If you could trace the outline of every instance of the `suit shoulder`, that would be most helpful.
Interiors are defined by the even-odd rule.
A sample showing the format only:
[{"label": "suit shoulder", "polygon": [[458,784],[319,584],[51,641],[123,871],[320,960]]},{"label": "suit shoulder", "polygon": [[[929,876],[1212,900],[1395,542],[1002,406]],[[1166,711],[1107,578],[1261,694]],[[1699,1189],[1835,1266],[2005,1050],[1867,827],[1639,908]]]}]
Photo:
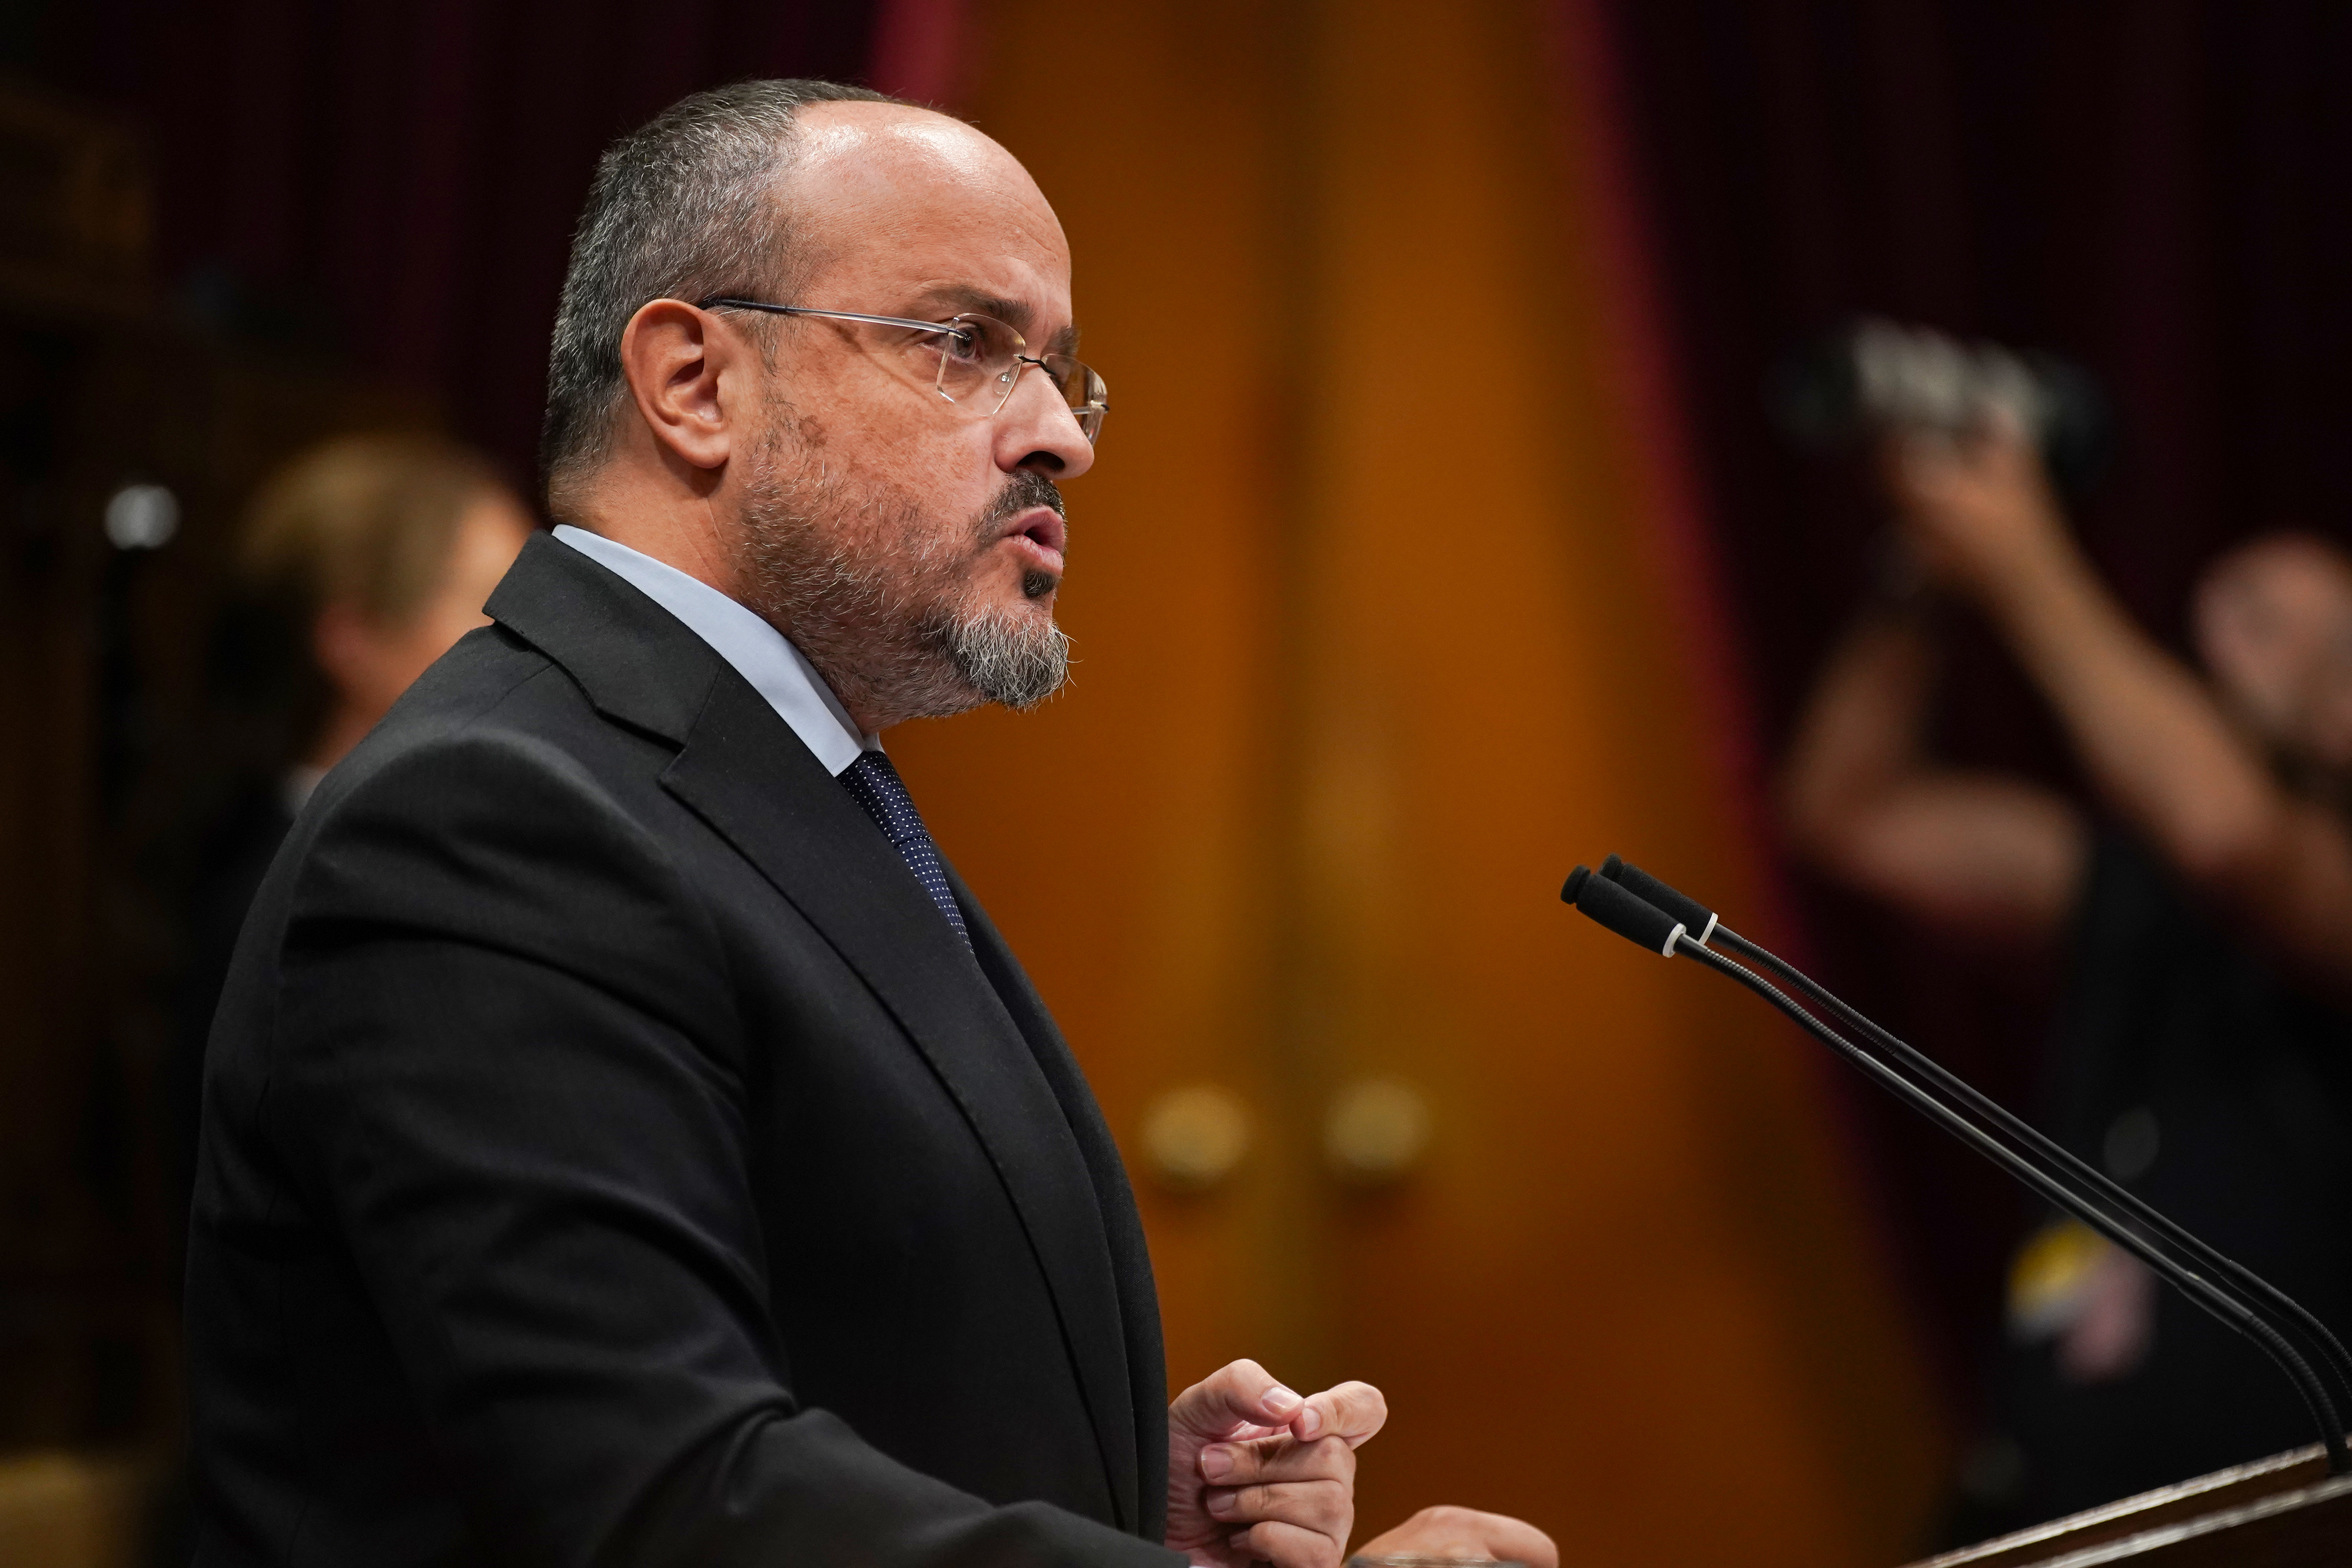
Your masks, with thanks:
[{"label": "suit shoulder", "polygon": [[[605,720],[559,662],[494,625],[470,633],[405,692],[384,719],[321,784],[311,813],[323,825],[357,805],[426,811],[467,804],[505,806],[521,812],[561,806],[563,795],[597,799],[624,775],[658,770],[674,748]],[[527,789],[518,789],[517,771],[539,775]]]},{"label": "suit shoulder", "polygon": [[477,647],[457,651],[319,786],[273,875],[287,879],[288,947],[316,950],[372,933],[404,932],[485,943],[576,968],[626,943],[635,954],[630,969],[710,950],[709,919],[657,824],[658,776],[669,749],[602,719],[554,663],[528,647]]},{"label": "suit shoulder", "polygon": [[546,723],[570,718],[585,721],[593,712],[585,696],[555,659],[494,623],[469,632],[413,683],[354,753],[354,757],[402,739],[464,728],[498,713],[509,722]]}]

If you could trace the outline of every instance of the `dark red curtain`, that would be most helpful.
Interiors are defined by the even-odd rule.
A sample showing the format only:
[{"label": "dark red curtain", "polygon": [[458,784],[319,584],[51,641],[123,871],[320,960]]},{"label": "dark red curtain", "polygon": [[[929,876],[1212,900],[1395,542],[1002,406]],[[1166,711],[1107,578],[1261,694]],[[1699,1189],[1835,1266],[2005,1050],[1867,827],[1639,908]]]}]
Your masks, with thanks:
[{"label": "dark red curtain", "polygon": [[214,329],[332,355],[434,393],[455,428],[530,476],[549,332],[570,237],[597,153],[614,137],[692,89],[746,77],[806,75],[856,79],[865,72],[876,7],[859,0],[65,0],[26,14],[6,41],[22,75],[130,113],[152,136],[159,199],[159,274],[170,307]]},{"label": "dark red curtain", "polygon": [[[2189,587],[2202,563],[2235,539],[2287,523],[2352,538],[2352,7],[2318,0],[1614,0],[1709,505],[1768,740],[1779,743],[1825,646],[1864,591],[1880,521],[1858,473],[1790,451],[1767,417],[1765,387],[1775,360],[1808,336],[1857,312],[1879,312],[2068,354],[2097,374],[2121,415],[2116,460],[2077,519],[2091,551],[2137,615],[2177,646]],[[2029,1103],[2049,981],[1975,963],[1800,879],[1824,964],[1858,1002],[2015,1102]],[[2028,1211],[1974,1158],[1859,1088],[1893,1229],[1958,1389],[1993,1329],[2003,1258]],[[1959,650],[1941,742],[1952,755],[2067,780],[2063,752],[2031,689],[1980,635]]]}]

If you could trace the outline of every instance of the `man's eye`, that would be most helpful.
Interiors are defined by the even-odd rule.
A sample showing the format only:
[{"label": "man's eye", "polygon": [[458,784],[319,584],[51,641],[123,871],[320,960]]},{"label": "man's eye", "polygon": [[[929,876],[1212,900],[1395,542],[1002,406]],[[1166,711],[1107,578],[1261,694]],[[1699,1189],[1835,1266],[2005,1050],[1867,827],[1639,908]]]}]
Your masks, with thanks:
[{"label": "man's eye", "polygon": [[965,363],[976,362],[983,356],[984,349],[982,334],[977,329],[961,329],[942,333],[940,345],[950,356]]}]

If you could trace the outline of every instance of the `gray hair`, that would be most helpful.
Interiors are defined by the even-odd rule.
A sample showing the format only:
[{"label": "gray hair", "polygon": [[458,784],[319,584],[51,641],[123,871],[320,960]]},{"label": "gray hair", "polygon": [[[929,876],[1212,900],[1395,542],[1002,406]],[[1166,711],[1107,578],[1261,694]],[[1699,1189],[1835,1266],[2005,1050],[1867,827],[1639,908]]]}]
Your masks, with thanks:
[{"label": "gray hair", "polygon": [[869,89],[808,79],[743,81],[688,96],[608,149],[600,160],[573,242],[552,334],[540,460],[552,506],[560,486],[603,457],[625,386],[619,350],[622,332],[637,310],[655,299],[747,295],[793,285],[798,264],[782,216],[772,204],[779,178],[790,165],[798,113],[806,104],[842,101],[905,102]]}]

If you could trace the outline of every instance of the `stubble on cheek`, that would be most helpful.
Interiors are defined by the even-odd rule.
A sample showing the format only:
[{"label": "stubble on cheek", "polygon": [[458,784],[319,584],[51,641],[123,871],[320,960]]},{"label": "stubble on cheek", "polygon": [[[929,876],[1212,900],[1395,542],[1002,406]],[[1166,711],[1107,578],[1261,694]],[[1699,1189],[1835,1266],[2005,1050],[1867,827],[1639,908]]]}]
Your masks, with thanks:
[{"label": "stubble on cheek", "polygon": [[1024,708],[1050,694],[1065,678],[1067,639],[1052,622],[1059,574],[1029,566],[1019,571],[1020,601],[1004,603],[994,551],[1005,521],[1034,504],[1064,510],[1058,489],[1040,475],[1016,474],[976,518],[926,505],[908,476],[922,467],[919,451],[890,451],[899,461],[847,464],[825,459],[829,435],[821,421],[785,409],[760,451],[745,529],[761,602],[753,606],[785,633],[861,717],[885,724],[907,718],[949,714],[991,700]]}]

